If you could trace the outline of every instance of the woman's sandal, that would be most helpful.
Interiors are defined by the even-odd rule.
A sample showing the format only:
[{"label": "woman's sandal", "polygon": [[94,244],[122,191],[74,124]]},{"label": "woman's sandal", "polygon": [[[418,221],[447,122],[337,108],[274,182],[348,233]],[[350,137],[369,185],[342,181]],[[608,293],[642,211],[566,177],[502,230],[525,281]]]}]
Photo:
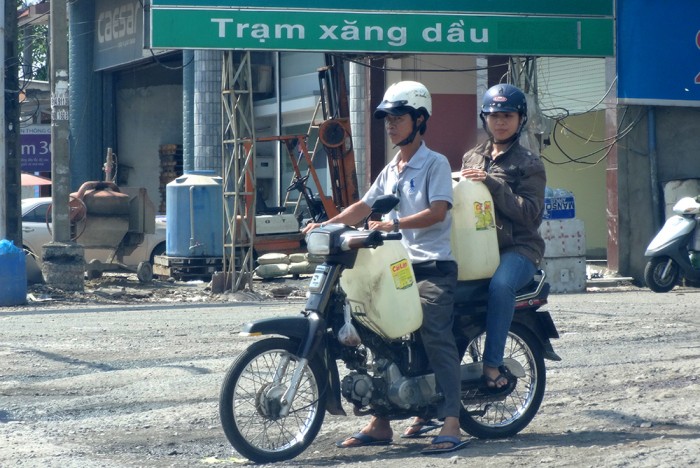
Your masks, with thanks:
[{"label": "woman's sandal", "polygon": [[[516,377],[504,366],[498,367],[499,373],[494,379],[484,374],[481,375],[482,385],[482,389],[491,394],[508,393],[514,388],[517,381]],[[496,382],[503,379],[507,382],[499,387]]]}]

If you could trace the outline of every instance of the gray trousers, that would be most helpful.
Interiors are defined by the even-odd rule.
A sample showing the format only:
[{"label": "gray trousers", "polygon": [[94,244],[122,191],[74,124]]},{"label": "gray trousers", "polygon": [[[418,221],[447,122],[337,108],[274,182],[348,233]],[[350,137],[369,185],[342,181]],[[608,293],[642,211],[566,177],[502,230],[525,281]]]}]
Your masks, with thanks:
[{"label": "gray trousers", "polygon": [[444,395],[444,399],[438,405],[438,418],[442,419],[449,416],[459,417],[460,407],[460,362],[453,332],[454,312],[454,295],[457,279],[457,264],[452,261],[437,261],[435,262],[425,262],[413,265],[418,285],[424,317],[420,332],[421,338],[430,364],[435,374],[437,391]]}]

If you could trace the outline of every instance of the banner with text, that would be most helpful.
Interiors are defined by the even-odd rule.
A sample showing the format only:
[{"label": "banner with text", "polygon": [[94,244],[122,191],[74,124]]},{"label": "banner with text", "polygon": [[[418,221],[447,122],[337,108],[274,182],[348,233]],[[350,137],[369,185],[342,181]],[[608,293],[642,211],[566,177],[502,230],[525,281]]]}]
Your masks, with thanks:
[{"label": "banner with text", "polygon": [[617,64],[618,80],[617,89],[619,102],[624,104],[653,105],[700,106],[700,2],[696,0],[676,0],[672,2],[660,2],[653,0],[625,0],[618,3],[618,41]]},{"label": "banner with text", "polygon": [[151,12],[151,48],[324,51],[375,53],[425,53],[507,55],[585,56],[598,57],[613,55],[614,22],[612,18],[594,17],[480,15],[452,13],[433,13],[383,12],[278,10],[270,9],[239,9],[159,8],[154,7]]},{"label": "banner with text", "polygon": [[51,172],[51,127],[48,125],[33,125],[26,127],[20,127],[21,165],[21,170],[25,172]]}]

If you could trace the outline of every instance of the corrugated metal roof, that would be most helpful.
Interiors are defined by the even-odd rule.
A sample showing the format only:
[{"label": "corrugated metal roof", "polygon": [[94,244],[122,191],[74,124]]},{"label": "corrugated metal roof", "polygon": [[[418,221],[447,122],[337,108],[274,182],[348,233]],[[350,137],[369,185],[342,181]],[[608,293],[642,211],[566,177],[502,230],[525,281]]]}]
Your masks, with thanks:
[{"label": "corrugated metal roof", "polygon": [[556,116],[564,114],[562,108],[567,110],[569,114],[581,113],[595,108],[599,109],[604,106],[603,99],[608,89],[605,79],[605,58],[597,58],[540,57],[537,61],[537,72],[539,104],[544,114],[548,116]]}]

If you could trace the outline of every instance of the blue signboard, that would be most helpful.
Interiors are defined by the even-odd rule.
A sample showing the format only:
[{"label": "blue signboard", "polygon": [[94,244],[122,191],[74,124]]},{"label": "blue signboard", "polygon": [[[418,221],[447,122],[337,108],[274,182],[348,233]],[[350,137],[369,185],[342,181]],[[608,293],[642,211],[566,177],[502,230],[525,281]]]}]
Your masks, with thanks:
[{"label": "blue signboard", "polygon": [[51,172],[51,127],[46,124],[41,126],[32,126],[20,129],[21,161],[21,170],[25,172]]},{"label": "blue signboard", "polygon": [[617,0],[617,51],[618,99],[623,104],[695,106],[700,106],[700,0],[677,0],[669,1],[647,0]]}]

